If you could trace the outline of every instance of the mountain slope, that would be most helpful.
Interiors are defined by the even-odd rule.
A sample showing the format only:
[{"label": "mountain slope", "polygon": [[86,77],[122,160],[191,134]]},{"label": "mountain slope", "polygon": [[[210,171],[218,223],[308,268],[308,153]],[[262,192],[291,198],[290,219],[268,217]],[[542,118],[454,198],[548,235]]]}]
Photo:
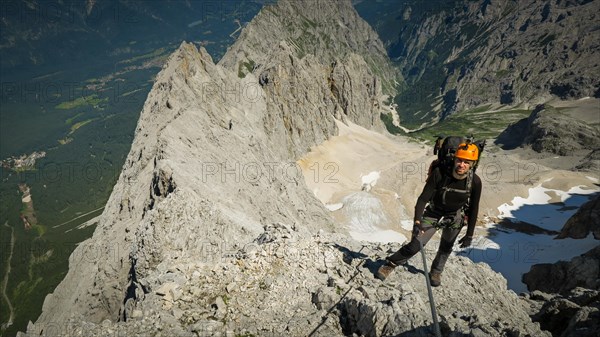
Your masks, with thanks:
[{"label": "mountain slope", "polygon": [[300,58],[310,54],[315,56],[319,63],[328,66],[353,54],[361,55],[371,70],[382,82],[384,93],[391,95],[395,93],[396,86],[402,83],[401,75],[392,65],[387,56],[383,45],[376,33],[356,12],[349,1],[335,1],[330,4],[319,1],[312,2],[310,6],[303,8],[304,3],[296,1],[281,1],[276,4],[265,6],[256,17],[242,32],[239,38],[230,48],[219,64],[231,69],[238,69],[241,76],[254,67],[262,68],[268,61],[269,52],[275,48],[273,41],[285,40],[293,49],[296,56]]},{"label": "mountain slope", "polygon": [[[298,156],[336,132],[334,117],[361,116],[356,122],[368,127],[383,129],[377,103],[381,98],[381,88],[361,56],[349,54],[345,60],[338,60],[334,69],[328,64],[321,64],[312,54],[299,59],[285,41],[272,41],[277,47],[269,53],[269,62],[258,78],[251,74],[240,79],[236,70],[215,65],[206,51],[185,43],[170,57],[148,96],[137,127],[134,141],[120,177],[107,204],[93,237],[80,245],[71,257],[69,273],[53,294],[47,297],[39,323],[64,321],[73,314],[82,314],[92,321],[124,319],[126,311],[123,305],[131,296],[136,280],[141,279],[179,250],[190,256],[201,256],[203,248],[228,246],[235,250],[259,234],[263,226],[280,222],[307,230],[334,229],[330,217],[317,199],[303,185],[303,178],[295,163]],[[334,96],[329,80],[342,84],[351,82],[366,79],[372,86],[355,90],[353,85],[342,86]],[[91,251],[107,258],[92,261],[81,258]]]},{"label": "mountain slope", "polygon": [[407,0],[392,8],[386,13],[371,13],[367,1],[357,5],[360,12],[381,32],[386,31],[384,39],[389,53],[399,64],[409,87],[397,97],[402,120],[410,124],[419,123],[435,118],[444,118],[453,113],[485,104],[510,105],[543,103],[554,97],[569,99],[600,95],[600,68],[598,64],[600,32],[597,28],[600,23],[600,1],[488,1],[425,2]]},{"label": "mountain slope", "polygon": [[193,41],[212,41],[205,47],[216,57],[222,56],[226,47],[234,39],[229,35],[239,27],[235,20],[245,23],[257,12],[262,4],[252,1],[227,1],[219,4],[209,1],[171,1],[168,5],[155,1],[125,0],[109,0],[105,1],[85,0],[51,1],[29,0],[11,0],[3,3],[0,24],[0,51],[2,55],[0,63],[4,76],[21,82],[26,76],[33,77],[64,69],[71,71],[70,67],[82,68],[88,72],[101,66],[111,66],[119,61],[148,53],[175,42],[177,46],[182,39]]}]

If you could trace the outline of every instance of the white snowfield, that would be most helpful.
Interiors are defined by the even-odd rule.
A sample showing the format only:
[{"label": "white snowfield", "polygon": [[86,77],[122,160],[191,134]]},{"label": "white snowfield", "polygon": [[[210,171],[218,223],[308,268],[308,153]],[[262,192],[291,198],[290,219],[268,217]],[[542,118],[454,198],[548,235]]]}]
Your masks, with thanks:
[{"label": "white snowfield", "polygon": [[373,171],[366,175],[362,176],[361,177],[363,191],[364,190],[368,191],[376,185],[377,181],[380,177],[380,172],[376,171]]},{"label": "white snowfield", "polygon": [[[527,272],[533,264],[546,263],[552,263],[562,260],[567,261],[592,249],[600,243],[590,234],[587,238],[578,240],[568,238],[555,241],[554,235],[540,234],[528,234],[503,228],[495,223],[490,223],[487,237],[481,236],[476,237],[472,247],[463,250],[459,250],[459,254],[467,256],[476,262],[485,262],[494,270],[502,274],[508,280],[508,288],[518,293],[527,291],[526,285],[521,282],[522,275]],[[546,188],[540,185],[529,189],[528,198],[516,197],[508,204],[504,204],[497,208],[501,219],[526,222],[548,230],[560,231],[565,222],[574,214],[581,205],[589,200],[591,196],[600,191],[600,189],[592,189],[575,186],[566,191]],[[560,198],[560,202],[550,202],[552,193]]]},{"label": "white snowfield", "polygon": [[348,230],[350,235],[355,239],[360,241],[377,242],[395,242],[402,243],[406,241],[406,237],[397,231],[389,229],[384,229],[380,228],[379,224],[388,222],[382,202],[376,197],[366,192],[361,191],[349,195],[343,199],[344,208],[343,211],[348,220]]},{"label": "white snowfield", "polygon": [[[563,191],[555,189],[544,188],[541,184],[528,190],[529,195],[527,198],[515,197],[510,204],[506,203],[498,207],[499,214],[499,218],[513,219],[534,224],[544,229],[551,230],[560,231],[567,220],[575,213],[576,209],[588,200],[590,195],[599,191],[598,189],[584,189],[583,186],[576,186],[571,188],[567,191]],[[560,198],[560,202],[551,203],[552,193]]]},{"label": "white snowfield", "polygon": [[[386,136],[350,123],[346,125],[338,121],[339,134],[315,148],[299,161],[304,173],[306,184],[332,213],[335,220],[346,227],[350,236],[358,241],[379,242],[396,242],[399,246],[411,237],[414,204],[425,183],[426,170],[433,158],[430,146],[409,142],[407,138]],[[476,262],[484,262],[508,279],[508,288],[518,293],[528,290],[521,280],[522,275],[534,264],[569,260],[590,250],[600,243],[591,236],[581,240],[568,239],[554,240],[555,235],[541,234],[533,235],[500,227],[497,222],[504,221],[525,222],[547,230],[560,231],[565,222],[595,193],[599,193],[598,178],[585,173],[560,170],[552,170],[539,165],[535,175],[529,175],[527,181],[515,181],[507,174],[499,181],[484,181],[479,219],[488,222],[483,226],[478,226],[472,247],[463,250],[455,244],[455,253],[467,256]],[[529,165],[533,162],[520,158],[517,154],[491,149],[486,159],[510,169],[516,165]],[[329,180],[314,180],[315,163],[324,167],[324,163],[334,163],[336,170]],[[425,249],[432,250],[437,249],[436,237]],[[464,228],[459,238],[466,232]]]}]

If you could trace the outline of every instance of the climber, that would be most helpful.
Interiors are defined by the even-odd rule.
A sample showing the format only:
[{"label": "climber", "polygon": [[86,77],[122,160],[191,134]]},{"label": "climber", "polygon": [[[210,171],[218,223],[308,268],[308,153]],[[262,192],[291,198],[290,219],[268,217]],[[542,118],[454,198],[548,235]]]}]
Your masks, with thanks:
[{"label": "climber", "polygon": [[441,240],[436,256],[431,265],[429,276],[432,286],[439,286],[441,282],[441,275],[448,257],[464,223],[468,223],[466,235],[459,240],[461,249],[471,245],[477,217],[482,186],[481,179],[474,172],[473,168],[479,157],[479,148],[474,143],[461,143],[455,153],[453,163],[445,170],[443,165],[435,167],[427,180],[422,192],[417,201],[415,208],[414,222],[411,241],[400,248],[397,252],[386,258],[386,263],[378,269],[376,276],[384,281],[395,267],[406,264],[409,259],[419,252],[419,240],[424,247],[438,229],[442,229]]}]

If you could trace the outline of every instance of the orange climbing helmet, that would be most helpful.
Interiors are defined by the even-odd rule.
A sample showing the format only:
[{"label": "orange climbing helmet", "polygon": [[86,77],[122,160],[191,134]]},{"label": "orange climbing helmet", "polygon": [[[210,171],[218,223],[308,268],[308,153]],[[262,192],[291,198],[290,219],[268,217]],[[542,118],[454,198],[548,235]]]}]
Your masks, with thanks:
[{"label": "orange climbing helmet", "polygon": [[463,143],[458,146],[458,147],[455,154],[455,157],[461,159],[473,161],[477,161],[479,157],[479,150],[477,146],[477,145],[470,143]]}]

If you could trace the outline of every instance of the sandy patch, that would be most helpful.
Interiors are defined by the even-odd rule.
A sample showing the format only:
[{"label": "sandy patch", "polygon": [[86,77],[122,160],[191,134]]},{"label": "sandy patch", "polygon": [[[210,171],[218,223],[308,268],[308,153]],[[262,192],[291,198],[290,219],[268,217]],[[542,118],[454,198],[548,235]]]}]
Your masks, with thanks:
[{"label": "sandy patch", "polygon": [[[304,175],[306,184],[324,204],[337,202],[342,197],[350,192],[361,190],[365,179],[369,182],[375,182],[380,184],[380,179],[390,173],[388,172],[404,161],[412,161],[423,160],[426,151],[422,145],[411,143],[406,139],[398,137],[385,136],[376,132],[368,130],[352,123],[345,124],[336,120],[339,130],[339,134],[320,145],[312,148],[310,152],[298,161]],[[343,192],[340,196],[339,192]]]},{"label": "sandy patch", "polygon": [[[312,151],[298,161],[304,175],[306,184],[319,200],[331,210],[335,220],[347,228],[353,237],[367,241],[384,242],[403,242],[410,233],[401,227],[401,222],[413,217],[407,213],[405,201],[412,199],[416,188],[422,188],[420,167],[425,165],[428,149],[423,145],[408,141],[408,138],[380,134],[351,123],[345,124],[338,121],[339,135],[333,137],[322,144],[311,149]],[[411,195],[403,198],[402,195]]]}]

